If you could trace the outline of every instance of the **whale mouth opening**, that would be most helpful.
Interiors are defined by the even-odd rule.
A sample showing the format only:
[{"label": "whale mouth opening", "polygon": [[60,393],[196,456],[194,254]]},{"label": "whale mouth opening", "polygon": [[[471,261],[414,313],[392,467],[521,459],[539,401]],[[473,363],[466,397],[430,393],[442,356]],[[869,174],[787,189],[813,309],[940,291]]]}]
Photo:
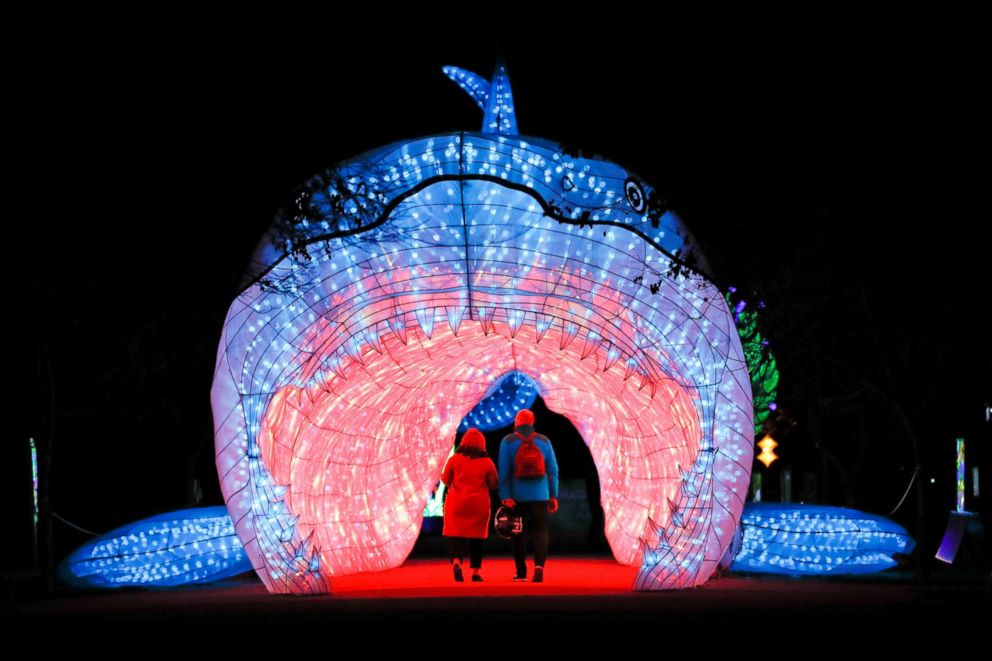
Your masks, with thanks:
[{"label": "whale mouth opening", "polygon": [[600,474],[606,536],[617,560],[624,564],[640,564],[643,543],[653,544],[652,531],[669,523],[668,503],[674,498],[679,479],[678,467],[690,465],[698,449],[698,426],[689,394],[672,380],[657,384],[653,398],[649,384],[639,389],[639,379],[624,379],[625,369],[619,365],[603,370],[607,357],[602,350],[583,353],[584,341],[570,341],[554,328],[540,336],[534,325],[522,325],[511,339],[508,327],[496,319],[487,334],[481,322],[464,323],[456,336],[445,324],[427,338],[418,327],[408,329],[405,345],[396,334],[381,337],[382,353],[372,350],[345,368],[346,375],[304,388],[287,387],[278,392],[267,409],[259,444],[276,482],[291,485],[285,496],[286,507],[302,517],[296,526],[304,538],[312,535],[331,575],[380,570],[401,565],[419,536],[424,507],[453,444],[459,420],[481,400],[495,377],[516,369],[536,380],[548,408],[567,417],[583,434]]},{"label": "whale mouth opening", "polygon": [[[303,329],[310,350],[296,367],[301,385],[278,388],[267,407],[258,438],[260,453],[276,484],[288,486],[283,503],[298,518],[296,532],[319,549],[328,575],[387,569],[403,563],[420,532],[423,509],[453,443],[459,422],[484,396],[494,381],[515,369],[533,378],[548,407],[570,419],[586,441],[600,474],[606,536],[619,563],[640,564],[644,545],[657,543],[657,530],[668,525],[682,467],[690,466],[699,449],[700,428],[691,390],[675,379],[640,371],[638,335],[628,317],[635,301],[621,299],[602,273],[612,272],[618,265],[589,265],[585,236],[546,218],[535,196],[486,181],[443,182],[426,186],[396,206],[388,222],[396,243],[380,235],[375,253],[342,262],[354,271],[352,283],[329,294],[329,313],[316,318]],[[572,233],[565,255],[554,256],[543,247],[561,239],[554,232]]]}]

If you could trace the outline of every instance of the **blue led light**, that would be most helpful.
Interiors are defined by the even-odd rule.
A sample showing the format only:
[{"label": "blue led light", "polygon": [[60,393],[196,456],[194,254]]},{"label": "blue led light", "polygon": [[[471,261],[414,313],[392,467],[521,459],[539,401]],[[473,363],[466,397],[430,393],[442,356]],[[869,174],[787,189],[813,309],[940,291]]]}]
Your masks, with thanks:
[{"label": "blue led light", "polygon": [[514,370],[506,374],[493,384],[489,394],[478,403],[463,419],[457,430],[461,434],[471,427],[475,427],[484,432],[494,430],[512,424],[517,412],[522,409],[531,407],[538,395],[538,387],[534,380],[521,372]]},{"label": "blue led light", "polygon": [[902,526],[882,516],[840,507],[791,503],[747,503],[741,521],[742,538],[740,549],[729,569],[752,572],[797,575],[832,574],[861,574],[877,572],[897,565],[894,554],[910,555],[916,543]]},{"label": "blue led light", "polygon": [[232,519],[225,506],[181,510],[162,514],[122,526],[79,547],[62,561],[58,569],[58,577],[67,583],[82,587],[116,588],[125,587],[168,587],[197,583],[205,583],[251,571],[251,564],[235,531]]}]

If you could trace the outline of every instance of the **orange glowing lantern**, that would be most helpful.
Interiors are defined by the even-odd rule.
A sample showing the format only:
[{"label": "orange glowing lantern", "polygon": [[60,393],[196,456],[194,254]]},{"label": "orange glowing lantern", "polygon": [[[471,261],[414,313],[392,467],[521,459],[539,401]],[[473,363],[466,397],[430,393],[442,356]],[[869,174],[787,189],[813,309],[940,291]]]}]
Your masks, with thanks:
[{"label": "orange glowing lantern", "polygon": [[778,444],[770,435],[766,435],[757,445],[763,450],[757,457],[766,467],[769,467],[779,457],[772,451],[776,448]]}]

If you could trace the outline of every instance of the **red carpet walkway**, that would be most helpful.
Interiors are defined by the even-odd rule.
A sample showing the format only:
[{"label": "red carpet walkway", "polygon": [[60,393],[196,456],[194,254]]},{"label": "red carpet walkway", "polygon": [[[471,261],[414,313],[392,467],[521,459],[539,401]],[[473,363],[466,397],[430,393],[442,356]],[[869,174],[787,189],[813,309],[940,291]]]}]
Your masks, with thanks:
[{"label": "red carpet walkway", "polygon": [[[545,568],[545,581],[540,583],[513,581],[514,566],[512,558],[485,558],[482,568],[483,583],[470,582],[471,570],[464,564],[465,583],[454,583],[451,565],[445,560],[425,559],[409,560],[401,567],[381,572],[343,576],[332,580],[332,593],[341,598],[450,597],[540,595],[580,595],[623,594],[631,591],[638,568],[623,566],[610,559],[549,558]],[[532,578],[532,562],[528,562],[528,579]]]}]

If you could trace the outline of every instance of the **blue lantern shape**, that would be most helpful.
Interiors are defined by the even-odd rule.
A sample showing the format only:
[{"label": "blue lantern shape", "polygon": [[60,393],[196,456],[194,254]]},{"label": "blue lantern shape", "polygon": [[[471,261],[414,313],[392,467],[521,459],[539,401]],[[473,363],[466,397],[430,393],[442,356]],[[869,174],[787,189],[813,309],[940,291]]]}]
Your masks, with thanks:
[{"label": "blue lantern shape", "polygon": [[181,510],[162,514],[122,526],[79,547],[60,563],[57,574],[61,580],[78,587],[118,588],[123,587],[164,587],[211,582],[250,571],[251,565],[240,541],[235,533],[235,527],[225,506]]}]

